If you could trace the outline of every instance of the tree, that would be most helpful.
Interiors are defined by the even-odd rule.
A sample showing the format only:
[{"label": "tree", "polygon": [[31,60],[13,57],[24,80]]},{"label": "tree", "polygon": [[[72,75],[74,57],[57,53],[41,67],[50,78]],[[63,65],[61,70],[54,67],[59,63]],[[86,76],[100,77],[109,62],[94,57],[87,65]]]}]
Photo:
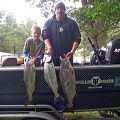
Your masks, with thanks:
[{"label": "tree", "polygon": [[113,29],[117,28],[120,20],[120,4],[118,0],[97,0],[91,1],[91,0],[87,2],[87,0],[84,1],[82,0],[83,8],[79,8],[77,12],[75,13],[77,14],[76,17],[82,31],[86,32],[86,35],[91,37],[92,39],[93,37],[93,42],[96,43],[96,47],[98,47],[98,42],[100,46],[102,46],[104,42],[105,45],[108,37],[108,32]]},{"label": "tree", "polygon": [[47,18],[54,13],[54,7],[56,3],[57,2],[61,0],[25,0],[25,2],[27,2],[34,6],[35,6],[39,8],[41,13],[43,16],[43,17]]},{"label": "tree", "polygon": [[23,47],[26,39],[31,35],[31,29],[32,25],[36,23],[36,21],[32,21],[29,17],[26,22],[27,23],[17,24],[16,20],[13,15],[8,13],[7,15],[6,12],[2,12],[4,11],[0,12],[0,51],[12,53],[18,54],[22,54]]}]

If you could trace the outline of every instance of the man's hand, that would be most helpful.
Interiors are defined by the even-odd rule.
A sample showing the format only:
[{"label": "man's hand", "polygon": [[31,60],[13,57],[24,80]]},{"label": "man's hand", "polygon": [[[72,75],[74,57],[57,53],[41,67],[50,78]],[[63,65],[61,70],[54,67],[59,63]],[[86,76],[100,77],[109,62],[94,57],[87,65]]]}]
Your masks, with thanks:
[{"label": "man's hand", "polygon": [[47,55],[50,57],[54,56],[53,55],[53,49],[51,48],[50,47],[47,51]]},{"label": "man's hand", "polygon": [[67,53],[66,56],[68,59],[71,59],[74,53],[74,52],[71,51]]}]

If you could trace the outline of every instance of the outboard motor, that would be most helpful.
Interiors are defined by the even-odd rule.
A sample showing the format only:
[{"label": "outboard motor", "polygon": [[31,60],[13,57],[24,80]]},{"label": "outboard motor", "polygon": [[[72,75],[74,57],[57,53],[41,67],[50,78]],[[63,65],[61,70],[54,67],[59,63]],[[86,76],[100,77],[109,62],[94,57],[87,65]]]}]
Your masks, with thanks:
[{"label": "outboard motor", "polygon": [[[98,50],[97,49],[98,55],[99,57],[97,59],[97,56],[95,52],[91,55],[90,61],[90,65],[92,65],[105,64],[106,62],[105,57],[106,49],[104,48],[105,49],[102,48]],[[98,61],[99,58],[99,63]]]},{"label": "outboard motor", "polygon": [[117,40],[114,40],[108,43],[106,47],[106,54],[105,55],[106,63],[111,64],[120,64],[120,39],[115,39]]}]

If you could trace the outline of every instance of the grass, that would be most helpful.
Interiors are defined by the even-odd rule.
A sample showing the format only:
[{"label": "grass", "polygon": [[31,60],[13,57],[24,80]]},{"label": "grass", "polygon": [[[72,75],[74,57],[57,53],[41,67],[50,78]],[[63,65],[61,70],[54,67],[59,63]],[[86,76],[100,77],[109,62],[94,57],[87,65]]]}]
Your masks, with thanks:
[{"label": "grass", "polygon": [[70,113],[64,115],[66,116],[68,120],[79,120],[81,118],[101,118],[100,114],[96,111],[92,112],[75,112],[74,114],[70,114]]}]

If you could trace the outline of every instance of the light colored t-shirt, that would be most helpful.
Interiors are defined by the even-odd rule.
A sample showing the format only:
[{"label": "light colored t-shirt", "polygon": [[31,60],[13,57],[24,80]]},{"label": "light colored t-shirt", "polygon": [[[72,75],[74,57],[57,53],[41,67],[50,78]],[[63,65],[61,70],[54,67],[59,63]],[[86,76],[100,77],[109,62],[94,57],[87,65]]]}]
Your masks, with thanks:
[{"label": "light colored t-shirt", "polygon": [[36,57],[40,55],[41,54],[43,54],[44,56],[45,46],[44,42],[39,39],[38,41],[34,41],[33,38],[28,38],[25,43],[24,48],[24,50],[26,50],[28,54],[28,57],[32,56],[30,57]]}]

